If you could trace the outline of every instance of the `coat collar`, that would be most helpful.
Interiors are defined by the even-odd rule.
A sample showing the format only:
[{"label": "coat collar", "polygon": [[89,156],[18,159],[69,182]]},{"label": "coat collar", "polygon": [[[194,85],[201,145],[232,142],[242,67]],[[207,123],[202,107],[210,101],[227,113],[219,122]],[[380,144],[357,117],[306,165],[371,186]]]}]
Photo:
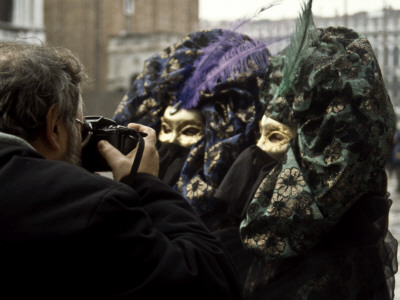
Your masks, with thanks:
[{"label": "coat collar", "polygon": [[17,136],[11,134],[3,133],[5,132],[0,132],[0,142],[3,142],[11,144],[23,146],[28,147],[34,150],[35,150],[32,146],[31,144],[30,144],[25,140]]}]

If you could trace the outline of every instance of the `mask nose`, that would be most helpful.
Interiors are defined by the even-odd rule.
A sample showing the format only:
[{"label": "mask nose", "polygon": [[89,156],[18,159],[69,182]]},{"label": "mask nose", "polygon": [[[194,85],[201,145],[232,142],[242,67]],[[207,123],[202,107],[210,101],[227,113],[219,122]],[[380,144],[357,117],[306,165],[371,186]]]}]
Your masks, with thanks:
[{"label": "mask nose", "polygon": [[169,142],[172,143],[178,144],[178,133],[177,135],[176,131],[172,131],[169,139]]}]

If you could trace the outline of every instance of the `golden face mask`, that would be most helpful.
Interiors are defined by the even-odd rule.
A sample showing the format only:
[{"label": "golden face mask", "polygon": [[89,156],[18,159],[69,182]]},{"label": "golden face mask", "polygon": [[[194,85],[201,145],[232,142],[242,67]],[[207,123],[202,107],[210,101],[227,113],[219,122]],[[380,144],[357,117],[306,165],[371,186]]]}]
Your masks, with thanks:
[{"label": "golden face mask", "polygon": [[287,126],[272,119],[267,117],[264,115],[261,121],[260,127],[261,129],[261,136],[258,141],[257,146],[264,151],[275,160],[278,160],[282,158],[286,151],[290,141],[296,134],[295,129]]},{"label": "golden face mask", "polygon": [[160,142],[165,142],[174,143],[179,145],[183,147],[190,147],[201,139],[204,135],[204,122],[202,116],[198,110],[192,110],[180,109],[175,112],[174,107],[168,106],[165,111],[163,116],[161,119],[161,130],[158,137]]}]

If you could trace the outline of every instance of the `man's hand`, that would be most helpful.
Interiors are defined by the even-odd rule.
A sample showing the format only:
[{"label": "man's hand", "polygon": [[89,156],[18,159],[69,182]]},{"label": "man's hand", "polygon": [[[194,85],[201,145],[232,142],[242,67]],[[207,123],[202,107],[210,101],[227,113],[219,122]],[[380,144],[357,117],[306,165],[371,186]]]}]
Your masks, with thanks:
[{"label": "man's hand", "polygon": [[[97,144],[99,152],[107,162],[111,169],[115,180],[119,181],[130,173],[135,156],[137,151],[137,147],[125,156],[117,149],[104,139]],[[138,173],[147,173],[158,177],[159,165],[159,157],[156,148],[156,133],[152,128],[139,124],[131,123],[126,127],[132,128],[140,132],[148,133],[146,137],[144,137],[145,145],[141,161],[138,169]]]}]

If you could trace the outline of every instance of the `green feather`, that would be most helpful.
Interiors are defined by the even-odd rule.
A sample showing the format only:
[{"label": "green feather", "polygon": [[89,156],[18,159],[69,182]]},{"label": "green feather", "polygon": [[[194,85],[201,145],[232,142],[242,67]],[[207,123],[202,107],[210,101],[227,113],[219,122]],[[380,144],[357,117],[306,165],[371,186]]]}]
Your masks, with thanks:
[{"label": "green feather", "polygon": [[316,29],[313,18],[312,11],[312,0],[309,0],[307,4],[303,6],[302,12],[299,17],[294,32],[290,37],[290,41],[285,54],[286,58],[282,72],[282,80],[278,91],[278,95],[281,96],[292,88],[302,62],[304,58],[308,57],[310,43],[316,34]]}]

